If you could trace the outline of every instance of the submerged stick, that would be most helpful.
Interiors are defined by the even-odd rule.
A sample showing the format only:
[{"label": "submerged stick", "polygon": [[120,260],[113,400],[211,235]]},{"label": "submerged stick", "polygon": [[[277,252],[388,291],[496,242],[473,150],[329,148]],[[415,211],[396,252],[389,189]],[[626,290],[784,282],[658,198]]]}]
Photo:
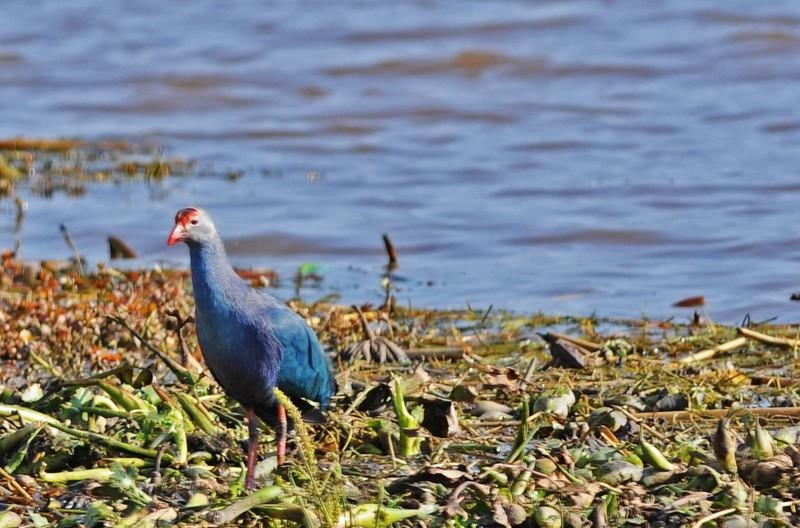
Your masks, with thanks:
[{"label": "submerged stick", "polygon": [[397,259],[397,255],[396,250],[388,234],[383,234],[382,237],[388,258],[388,263],[387,267],[389,270],[393,270],[397,268],[398,264]]},{"label": "submerged stick", "polygon": [[746,337],[739,337],[730,341],[723,343],[712,348],[706,349],[684,357],[678,360],[679,363],[686,364],[711,359],[719,353],[735,350],[746,345],[747,341]]}]

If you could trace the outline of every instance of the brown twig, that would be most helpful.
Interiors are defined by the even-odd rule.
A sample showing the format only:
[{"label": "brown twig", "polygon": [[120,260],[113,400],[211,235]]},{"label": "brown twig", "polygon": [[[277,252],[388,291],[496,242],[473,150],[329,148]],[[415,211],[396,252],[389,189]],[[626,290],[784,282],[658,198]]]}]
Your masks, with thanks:
[{"label": "brown twig", "polygon": [[453,347],[426,347],[428,348],[410,349],[405,351],[409,359],[428,358],[451,359],[459,359],[463,357],[464,352],[461,348]]},{"label": "brown twig", "polygon": [[375,341],[375,336],[370,327],[362,310],[356,305],[352,305],[352,307],[357,313],[363,329],[369,341]]},{"label": "brown twig", "polygon": [[[692,410],[670,411],[661,411],[632,413],[633,417],[638,420],[664,420],[673,422],[690,420],[696,418],[701,418],[716,419],[728,416],[731,411],[727,408],[723,409]],[[749,414],[764,417],[800,417],[800,407],[773,407],[771,408],[751,407],[747,408],[736,409],[736,413]]]},{"label": "brown twig", "polygon": [[602,345],[594,342],[578,338],[565,334],[551,331],[547,334],[557,339],[567,341],[582,348],[592,351],[597,351],[601,349]]},{"label": "brown twig", "polygon": [[30,504],[34,503],[35,501],[31,495],[14,479],[14,477],[5,471],[1,465],[0,467],[0,476],[8,482],[9,486],[15,490],[24,500]]},{"label": "brown twig", "polygon": [[199,372],[202,368],[194,357],[189,351],[182,334],[183,328],[189,324],[194,323],[194,317],[190,316],[183,318],[178,310],[170,310],[165,312],[166,315],[175,319],[176,321],[177,327],[176,331],[178,339],[179,347],[181,354],[181,362],[183,366],[191,370]]},{"label": "brown twig", "polygon": [[123,319],[117,316],[107,315],[108,319],[126,328],[130,334],[141,342],[143,346],[149,350],[162,360],[181,382],[186,383],[191,386],[197,383],[199,376],[184,367],[170,357],[164,352],[153,345],[134,329]]},{"label": "brown twig", "polygon": [[745,336],[739,338],[743,339],[746,337],[763,343],[791,348],[800,347],[800,340],[772,336],[758,332],[749,328],[737,327],[737,333],[741,336]]}]

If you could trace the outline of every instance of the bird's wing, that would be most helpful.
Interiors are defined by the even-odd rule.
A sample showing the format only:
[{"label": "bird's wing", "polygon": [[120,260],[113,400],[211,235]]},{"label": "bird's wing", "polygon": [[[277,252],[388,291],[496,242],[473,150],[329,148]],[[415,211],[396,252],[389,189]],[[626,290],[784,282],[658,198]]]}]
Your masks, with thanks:
[{"label": "bird's wing", "polygon": [[300,397],[319,402],[324,410],[332,394],[332,378],[328,361],[316,336],[306,322],[297,314],[283,305],[268,307],[268,317],[274,333],[282,345],[283,355],[278,377],[278,387],[291,396]]}]

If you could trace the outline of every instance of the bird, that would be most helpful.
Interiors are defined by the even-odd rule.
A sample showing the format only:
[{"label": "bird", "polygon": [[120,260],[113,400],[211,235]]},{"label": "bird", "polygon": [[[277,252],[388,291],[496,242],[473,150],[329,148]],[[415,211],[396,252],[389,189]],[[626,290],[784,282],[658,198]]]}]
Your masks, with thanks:
[{"label": "bird", "polygon": [[255,289],[238,275],[230,264],[223,242],[209,214],[198,207],[186,207],[176,213],[174,226],[166,240],[169,247],[183,241],[189,248],[192,285],[195,302],[195,328],[202,355],[213,377],[228,395],[243,407],[248,424],[249,439],[245,485],[248,490],[255,487],[255,466],[258,442],[259,418],[275,428],[278,466],[285,462],[287,427],[286,409],[275,398],[273,390],[276,386],[291,398],[301,410],[314,409],[308,401],[317,402],[321,411],[326,410],[336,389],[336,383],[328,360],[316,335],[304,319],[273,296],[262,290]]}]

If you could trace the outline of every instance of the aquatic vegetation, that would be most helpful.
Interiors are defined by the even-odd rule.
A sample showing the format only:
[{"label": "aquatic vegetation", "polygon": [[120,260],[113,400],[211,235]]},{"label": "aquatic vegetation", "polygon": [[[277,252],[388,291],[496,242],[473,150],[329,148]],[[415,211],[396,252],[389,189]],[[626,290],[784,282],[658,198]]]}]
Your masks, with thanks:
[{"label": "aquatic vegetation", "polygon": [[172,176],[186,175],[195,168],[194,162],[173,158],[164,157],[160,150],[154,146],[132,144],[126,141],[97,141],[93,142],[73,139],[0,138],[0,196],[16,196],[17,187],[24,186],[35,194],[46,196],[62,193],[72,196],[83,195],[89,182],[123,181],[135,178],[151,180]]},{"label": "aquatic vegetation", "polygon": [[[672,526],[755,519],[758,524],[797,524],[800,411],[796,389],[796,325],[737,329],[705,324],[512,314],[485,310],[437,311],[295,303],[334,355],[340,390],[326,425],[304,425],[298,416],[288,464],[275,469],[271,437],[262,442],[261,489],[245,495],[243,448],[247,433],[242,412],[202,369],[189,316],[193,308],[185,271],[120,271],[107,267],[81,275],[73,266],[51,267],[22,263],[6,252],[0,274],[0,493],[4,523],[72,525],[253,524],[264,521],[276,526],[521,526],[583,526],[587,524]],[[371,321],[409,356],[410,363],[376,362],[362,354],[337,355],[364,342],[364,325]],[[566,349],[575,361],[553,362]]]}]

